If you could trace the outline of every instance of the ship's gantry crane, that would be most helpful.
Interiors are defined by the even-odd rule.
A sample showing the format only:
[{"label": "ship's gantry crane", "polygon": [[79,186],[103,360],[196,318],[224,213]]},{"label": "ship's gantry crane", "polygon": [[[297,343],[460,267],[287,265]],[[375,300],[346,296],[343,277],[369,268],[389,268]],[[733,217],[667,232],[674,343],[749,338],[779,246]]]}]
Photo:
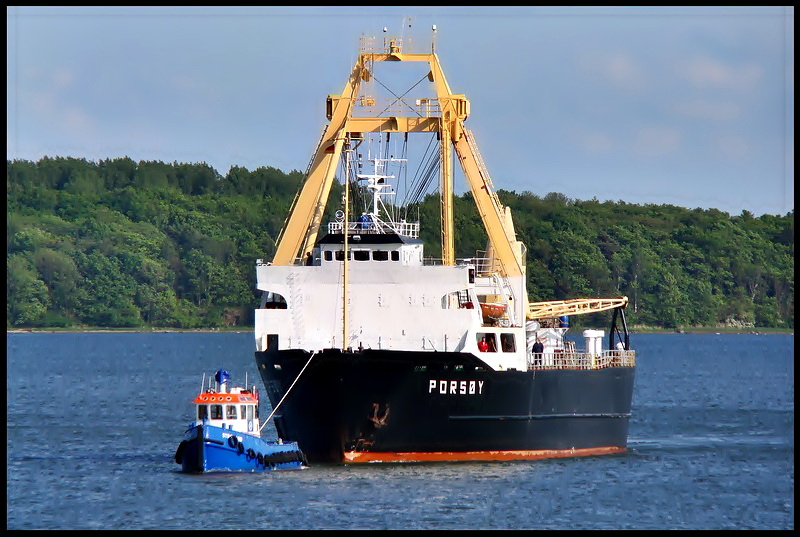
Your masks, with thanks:
[{"label": "ship's gantry crane", "polygon": [[[492,261],[500,276],[509,280],[525,280],[524,247],[516,239],[509,209],[500,203],[471,133],[463,124],[470,112],[470,103],[463,94],[452,94],[433,48],[430,53],[404,53],[403,38],[385,37],[379,48],[376,39],[362,37],[359,56],[341,94],[327,96],[327,123],[301,189],[296,196],[277,242],[273,265],[292,265],[314,248],[339,159],[349,139],[360,139],[363,133],[386,133],[437,132],[441,141],[441,179],[442,264],[455,265],[454,241],[452,148],[454,150],[466,178],[489,239]],[[414,115],[386,115],[378,117],[355,117],[353,113],[356,106],[365,104],[370,98],[359,95],[360,84],[371,80],[375,62],[426,62],[430,69],[428,76],[435,89],[436,97],[425,101],[424,114],[417,110]],[[609,309],[608,302],[584,302],[579,306],[552,309],[539,304],[531,309],[525,296],[517,299],[527,319],[541,318],[543,311],[567,311],[578,314]]]}]

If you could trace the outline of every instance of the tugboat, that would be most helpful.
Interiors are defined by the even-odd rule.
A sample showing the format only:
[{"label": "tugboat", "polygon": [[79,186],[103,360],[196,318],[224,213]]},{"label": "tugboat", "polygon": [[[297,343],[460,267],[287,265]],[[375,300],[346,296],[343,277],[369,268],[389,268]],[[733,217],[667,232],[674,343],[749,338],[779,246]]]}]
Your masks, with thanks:
[{"label": "tugboat", "polygon": [[299,469],[306,465],[306,460],[296,442],[269,442],[261,438],[258,410],[259,396],[255,386],[250,390],[240,387],[228,388],[229,372],[219,369],[214,376],[215,383],[213,388],[209,377],[209,383],[194,400],[196,421],[187,429],[175,455],[175,463],[181,464],[183,472],[193,473],[216,472],[261,472],[275,470]]},{"label": "tugboat", "polygon": [[[255,313],[256,364],[275,412],[275,426],[280,437],[297,442],[311,462],[345,463],[523,460],[613,454],[626,452],[635,370],[635,351],[631,349],[624,312],[628,297],[570,299],[552,302],[529,302],[524,245],[516,239],[510,208],[501,205],[472,134],[464,125],[471,108],[466,96],[452,93],[433,48],[417,52],[403,37],[384,37],[383,41],[362,37],[358,59],[341,94],[327,96],[327,124],[279,237],[272,262],[256,262],[257,286],[263,297]],[[488,238],[487,248],[468,258],[456,260],[453,181],[454,160],[460,164]],[[441,260],[424,257],[419,222],[412,220],[422,197],[410,197],[438,179],[440,218],[432,224],[441,231]],[[584,350],[566,337],[570,316],[599,313],[610,318],[610,331],[584,330]],[[388,87],[385,69],[411,64],[422,68],[420,80],[408,90]],[[323,236],[320,229],[338,164],[343,187],[342,204]],[[416,167],[406,164],[411,135],[429,137],[428,148]],[[395,203],[401,178],[409,178],[405,207]],[[416,87],[432,89],[433,96],[406,96]],[[391,94],[384,102],[373,91],[387,88]],[[422,173],[409,179],[413,168]]]}]

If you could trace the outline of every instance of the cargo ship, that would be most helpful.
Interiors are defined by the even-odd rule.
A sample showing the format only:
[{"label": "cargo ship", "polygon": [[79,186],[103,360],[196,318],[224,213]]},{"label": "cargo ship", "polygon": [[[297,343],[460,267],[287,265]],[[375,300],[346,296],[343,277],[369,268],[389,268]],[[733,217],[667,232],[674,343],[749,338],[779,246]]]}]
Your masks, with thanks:
[{"label": "cargo ship", "polygon": [[[472,133],[465,126],[471,105],[464,95],[451,93],[433,43],[420,53],[408,37],[361,38],[358,57],[341,94],[327,96],[327,122],[280,234],[272,261],[256,260],[257,286],[262,298],[255,312],[255,361],[271,405],[278,437],[298,444],[310,463],[370,463],[521,460],[615,454],[626,450],[636,363],[625,319],[626,297],[565,299],[561,301],[531,302],[527,293],[525,247],[516,237],[511,211],[499,200]],[[486,232],[487,248],[466,259],[455,257],[454,162],[459,163]],[[441,257],[426,257],[420,235],[419,194],[434,184],[439,197],[437,231],[441,241]],[[389,88],[383,69],[414,66],[422,75],[413,87],[428,93],[409,97],[410,90]],[[573,316],[600,313],[608,329],[583,331],[582,337],[566,337]],[[413,167],[409,149],[424,147],[428,147]],[[323,222],[329,197],[336,206],[326,227]],[[341,198],[330,195],[335,181],[341,186]],[[420,135],[424,141],[416,146],[408,141]]]}]

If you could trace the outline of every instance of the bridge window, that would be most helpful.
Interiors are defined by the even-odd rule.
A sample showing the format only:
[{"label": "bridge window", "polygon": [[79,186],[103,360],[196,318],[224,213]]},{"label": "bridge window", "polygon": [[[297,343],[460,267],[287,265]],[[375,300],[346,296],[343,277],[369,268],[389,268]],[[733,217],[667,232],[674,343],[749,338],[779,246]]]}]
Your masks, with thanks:
[{"label": "bridge window", "polygon": [[400,257],[399,255],[399,251],[395,250],[393,251],[391,251],[391,260],[394,261],[399,261]]},{"label": "bridge window", "polygon": [[[337,250],[335,253],[335,257],[337,261],[344,261],[344,251],[342,250]],[[348,251],[348,259],[352,259],[352,251]]]},{"label": "bridge window", "polygon": [[515,339],[514,334],[507,333],[500,334],[501,343],[501,347],[503,352],[516,352],[515,343]]},{"label": "bridge window", "polygon": [[497,352],[496,338],[494,333],[478,333],[477,335],[478,347],[479,351],[484,352]]},{"label": "bridge window", "polygon": [[223,408],[222,410],[223,405],[210,405],[210,419],[222,419],[223,417]]},{"label": "bridge window", "polygon": [[332,261],[333,257],[333,252],[329,250],[326,250],[324,253],[324,257],[325,261]]},{"label": "bridge window", "polygon": [[197,417],[198,421],[209,418],[208,417],[208,409],[207,405],[198,405],[197,408]]},{"label": "bridge window", "polygon": [[368,250],[353,250],[353,259],[356,261],[369,261],[370,259],[370,251]]},{"label": "bridge window", "polygon": [[388,251],[380,250],[376,250],[372,252],[372,257],[374,261],[387,261],[389,257],[389,253]]},{"label": "bridge window", "polygon": [[226,419],[237,419],[237,414],[236,405],[227,405],[227,412]]},{"label": "bridge window", "polygon": [[287,303],[284,297],[276,293],[266,293],[263,302],[262,308],[267,309],[287,309]]},{"label": "bridge window", "polygon": [[246,408],[246,416],[248,420],[250,420],[254,419],[254,412],[255,406],[253,405],[247,405]]}]

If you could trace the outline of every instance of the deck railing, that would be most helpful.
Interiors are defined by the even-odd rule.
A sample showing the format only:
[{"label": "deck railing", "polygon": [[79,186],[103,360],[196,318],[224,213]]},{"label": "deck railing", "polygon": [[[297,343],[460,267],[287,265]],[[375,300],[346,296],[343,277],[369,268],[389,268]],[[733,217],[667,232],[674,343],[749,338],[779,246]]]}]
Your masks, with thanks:
[{"label": "deck railing", "polygon": [[385,118],[398,116],[405,117],[415,117],[422,118],[441,117],[441,109],[438,99],[432,98],[382,98],[378,99],[366,97],[358,98],[354,103],[353,117],[368,117]]},{"label": "deck railing", "polygon": [[[394,223],[386,222],[376,222],[372,221],[366,222],[356,222],[347,222],[347,228],[351,235],[355,233],[374,234],[397,233],[398,235],[416,238],[419,236],[419,228],[420,226],[418,222],[398,222]],[[343,222],[329,222],[328,227],[328,232],[333,234],[342,233],[344,225]]]},{"label": "deck railing", "polygon": [[549,352],[541,353],[541,357],[532,354],[528,354],[528,370],[568,369],[585,370],[615,367],[635,367],[635,350],[608,350],[599,355],[586,353],[568,352]]}]

